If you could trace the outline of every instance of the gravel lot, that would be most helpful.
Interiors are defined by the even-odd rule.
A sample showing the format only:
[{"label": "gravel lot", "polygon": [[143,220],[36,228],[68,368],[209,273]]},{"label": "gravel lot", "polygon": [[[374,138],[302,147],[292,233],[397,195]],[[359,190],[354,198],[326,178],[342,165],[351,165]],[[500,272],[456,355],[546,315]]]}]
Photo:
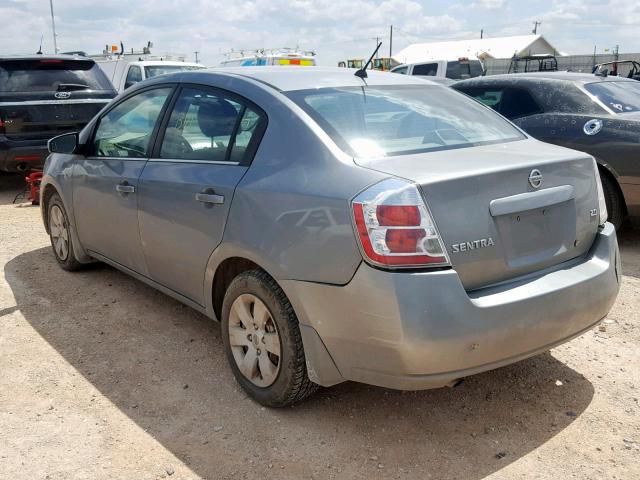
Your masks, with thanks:
[{"label": "gravel lot", "polygon": [[412,478],[429,479],[640,479],[640,232],[628,229],[620,233],[623,260],[624,282],[616,304],[603,325],[546,354],[501,369],[472,377],[456,388],[416,392],[396,392],[349,382],[320,392],[309,401],[289,409],[268,410],[252,402],[235,383],[223,353],[219,327],[196,312],[110,267],[98,264],[80,273],[66,273],[56,266],[36,206],[11,204],[20,181],[0,176],[0,262],[3,274],[0,284],[0,478],[15,479],[195,479]]}]

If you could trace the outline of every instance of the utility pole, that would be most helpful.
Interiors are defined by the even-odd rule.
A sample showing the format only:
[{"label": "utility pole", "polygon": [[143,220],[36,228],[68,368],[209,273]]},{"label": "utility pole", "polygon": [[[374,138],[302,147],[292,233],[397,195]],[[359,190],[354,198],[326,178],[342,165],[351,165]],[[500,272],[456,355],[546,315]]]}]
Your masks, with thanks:
[{"label": "utility pole", "polygon": [[392,56],[392,52],[393,34],[393,25],[390,25],[390,29],[389,46],[389,58],[393,57]]},{"label": "utility pole", "polygon": [[[378,45],[380,43],[380,39],[379,37],[375,37],[376,43],[376,49]],[[376,57],[374,58],[378,59],[379,55],[379,50],[376,50]]]},{"label": "utility pole", "polygon": [[195,56],[195,63],[199,63],[199,61],[198,57],[199,51],[196,51],[194,52]]},{"label": "utility pole", "polygon": [[542,24],[542,22],[540,21],[535,21],[534,24],[534,30],[533,28],[532,32],[534,35],[537,34],[537,30],[538,26]]},{"label": "utility pole", "polygon": [[481,29],[480,34],[480,39],[483,39],[483,29]]},{"label": "utility pole", "polygon": [[53,4],[53,0],[49,0],[50,6],[51,18],[53,35],[54,53],[56,54],[58,53],[56,29],[55,26],[54,13]]}]

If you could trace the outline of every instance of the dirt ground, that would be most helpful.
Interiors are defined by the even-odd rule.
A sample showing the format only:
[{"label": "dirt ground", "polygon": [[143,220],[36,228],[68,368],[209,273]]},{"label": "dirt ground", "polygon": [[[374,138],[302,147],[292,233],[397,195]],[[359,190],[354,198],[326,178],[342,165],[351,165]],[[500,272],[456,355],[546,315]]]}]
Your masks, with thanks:
[{"label": "dirt ground", "polygon": [[109,267],[100,264],[78,273],[65,273],[55,263],[36,206],[11,204],[19,182],[0,177],[0,394],[0,479],[249,479],[366,479],[370,478],[431,479],[640,479],[640,232],[628,229],[620,233],[624,279],[618,300],[603,325],[544,355],[470,378],[457,388],[415,392],[398,392],[352,383],[321,390],[313,399],[289,409],[268,410],[251,401],[236,384],[224,358],[218,325],[170,298]]}]

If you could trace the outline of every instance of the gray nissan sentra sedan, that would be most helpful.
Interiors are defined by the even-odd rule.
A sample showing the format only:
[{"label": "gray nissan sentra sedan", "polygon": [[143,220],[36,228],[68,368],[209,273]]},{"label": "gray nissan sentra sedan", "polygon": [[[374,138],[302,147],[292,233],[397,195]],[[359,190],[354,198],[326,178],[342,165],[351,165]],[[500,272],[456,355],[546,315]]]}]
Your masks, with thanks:
[{"label": "gray nissan sentra sedan", "polygon": [[116,98],[78,134],[68,134],[51,139],[41,191],[42,215],[59,265],[69,271],[99,259],[221,321],[225,350],[238,383],[263,405],[282,406],[301,400],[317,388],[351,380],[397,389],[424,389],[454,384],[462,377],[498,367],[541,353],[591,328],[607,314],[619,290],[620,262],[615,232],[607,217],[596,164],[590,155],[535,141],[492,110],[448,88],[409,77],[372,71],[362,80],[347,69],[258,67],[174,74],[143,82]]}]

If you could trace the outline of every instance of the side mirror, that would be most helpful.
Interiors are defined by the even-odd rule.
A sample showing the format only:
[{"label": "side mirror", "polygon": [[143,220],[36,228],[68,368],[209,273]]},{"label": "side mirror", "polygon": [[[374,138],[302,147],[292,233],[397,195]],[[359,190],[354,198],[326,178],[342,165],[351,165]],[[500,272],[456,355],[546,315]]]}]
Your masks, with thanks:
[{"label": "side mirror", "polygon": [[78,134],[77,132],[73,132],[60,135],[53,138],[48,141],[48,149],[50,153],[56,153],[71,154],[75,153],[79,143]]},{"label": "side mirror", "polygon": [[129,80],[129,81],[126,82],[124,86],[124,89],[127,89],[134,85],[137,82]]}]

